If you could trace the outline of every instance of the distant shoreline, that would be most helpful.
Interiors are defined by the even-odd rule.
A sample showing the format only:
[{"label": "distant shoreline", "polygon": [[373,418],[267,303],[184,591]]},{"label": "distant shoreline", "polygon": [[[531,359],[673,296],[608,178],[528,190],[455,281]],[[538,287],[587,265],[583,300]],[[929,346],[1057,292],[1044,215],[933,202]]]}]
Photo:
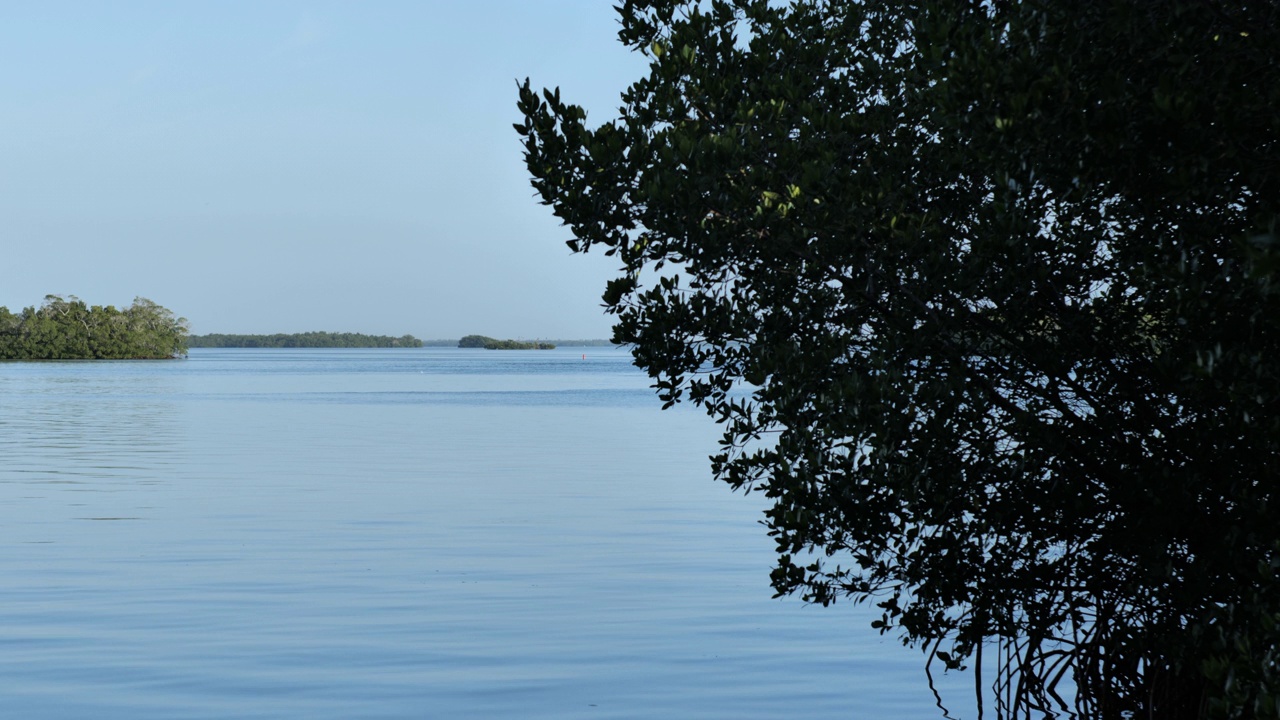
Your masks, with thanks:
[{"label": "distant shoreline", "polygon": [[[411,335],[398,337],[370,335],[355,333],[310,332],[306,333],[244,334],[213,333],[187,336],[189,348],[302,349],[307,348],[458,348],[461,339],[440,339],[420,340]],[[530,341],[561,347],[615,347],[608,339],[552,339],[548,340]]]},{"label": "distant shoreline", "polygon": [[410,348],[423,347],[423,342],[409,334],[398,337],[341,332],[312,331],[303,333],[249,334],[220,334],[192,335],[187,338],[189,348]]},{"label": "distant shoreline", "polygon": [[457,341],[457,348],[482,348],[490,350],[553,350],[558,346],[575,347],[584,347],[610,345],[609,341],[597,340],[558,340],[538,339],[534,340],[500,339],[488,336],[474,334],[465,336]]},{"label": "distant shoreline", "polygon": [[[616,347],[612,341],[605,339],[582,339],[572,340],[551,339],[538,341],[544,343],[554,345],[559,348],[572,347]],[[434,339],[422,341],[423,347],[440,348],[444,347],[451,348],[458,348],[460,339]]]}]

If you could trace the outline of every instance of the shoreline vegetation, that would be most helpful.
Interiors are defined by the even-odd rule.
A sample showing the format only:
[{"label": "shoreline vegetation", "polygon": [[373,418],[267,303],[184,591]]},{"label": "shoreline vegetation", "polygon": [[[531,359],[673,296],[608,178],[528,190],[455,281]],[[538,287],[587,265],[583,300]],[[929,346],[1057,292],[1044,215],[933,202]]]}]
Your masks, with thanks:
[{"label": "shoreline vegetation", "polygon": [[398,337],[358,333],[315,331],[299,333],[247,334],[212,333],[191,336],[187,319],[175,316],[171,311],[148,299],[137,296],[131,306],[121,309],[111,306],[89,305],[74,295],[46,295],[40,307],[27,307],[17,314],[0,305],[0,360],[173,359],[187,356],[189,348],[412,348],[435,347],[480,348],[495,350],[549,350],[558,347],[611,347],[614,343],[605,339],[534,341],[499,339],[481,335],[467,335],[459,340],[443,339],[424,341],[409,334]]},{"label": "shoreline vegetation", "polygon": [[482,348],[492,350],[546,350],[555,349],[556,345],[552,343],[543,341],[521,341],[508,339],[502,340],[480,335],[468,335],[458,341],[457,348]]},{"label": "shoreline vegetation", "polygon": [[75,296],[47,295],[40,307],[26,307],[19,313],[13,313],[6,307],[0,307],[0,360],[77,360],[172,359],[187,355],[188,324],[185,318],[175,317],[171,311],[145,298],[137,297],[129,307],[121,309],[111,306],[89,305]]},{"label": "shoreline vegetation", "polygon": [[228,334],[216,333],[188,336],[187,341],[190,348],[443,348],[530,349],[554,349],[558,347],[613,347],[614,343],[605,339],[582,339],[539,341],[499,340],[488,336],[468,335],[461,339],[443,339],[421,340],[411,335],[399,337],[357,334],[317,332],[286,334]]},{"label": "shoreline vegetation", "polygon": [[364,334],[360,333],[312,331],[303,333],[249,334],[222,334],[218,333],[189,336],[188,341],[189,347],[196,348],[419,348],[424,346],[422,341],[409,334],[398,337]]}]

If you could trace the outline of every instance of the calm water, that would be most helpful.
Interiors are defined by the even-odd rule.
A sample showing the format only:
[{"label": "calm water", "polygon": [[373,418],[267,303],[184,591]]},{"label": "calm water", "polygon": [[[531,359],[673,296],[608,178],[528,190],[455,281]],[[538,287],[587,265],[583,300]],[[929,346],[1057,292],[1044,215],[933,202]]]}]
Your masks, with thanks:
[{"label": "calm water", "polygon": [[716,426],[694,410],[660,411],[645,376],[618,350],[588,348],[538,352],[426,350],[195,350],[186,362],[0,363],[0,705],[4,717],[39,718],[939,718],[923,680],[922,655],[868,629],[868,612],[851,607],[823,609],[769,597],[770,542],[757,522],[761,501],[711,481],[705,456],[715,449]]}]

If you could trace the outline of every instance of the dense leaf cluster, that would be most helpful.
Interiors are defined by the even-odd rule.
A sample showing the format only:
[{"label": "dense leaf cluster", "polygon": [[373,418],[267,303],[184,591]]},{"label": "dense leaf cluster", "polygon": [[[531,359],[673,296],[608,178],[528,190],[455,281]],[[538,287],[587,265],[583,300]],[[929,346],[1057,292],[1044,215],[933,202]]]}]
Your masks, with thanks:
[{"label": "dense leaf cluster", "polygon": [[486,343],[497,341],[493,338],[481,335],[467,335],[460,339],[457,344],[457,348],[468,348],[475,349],[484,347]]},{"label": "dense leaf cluster", "polygon": [[136,298],[131,306],[121,309],[111,306],[89,306],[74,296],[66,297],[48,295],[39,308],[28,307],[15,314],[6,307],[0,307],[0,359],[17,360],[116,359],[164,359],[186,355],[187,320],[173,316],[171,311],[145,298]]},{"label": "dense leaf cluster", "polygon": [[305,333],[257,335],[249,334],[211,334],[192,336],[188,339],[189,346],[195,348],[390,348],[394,347],[409,348],[423,347],[423,342],[410,334],[398,337],[369,335],[357,333],[338,333],[315,331]]},{"label": "dense leaf cluster", "polygon": [[[524,83],[519,95],[527,165],[540,196],[571,229],[573,250],[603,249],[623,266],[604,294],[619,343],[629,343],[668,404],[691,399],[724,425],[724,451],[712,460],[717,477],[773,499],[765,521],[778,546],[774,588],[825,604],[846,596],[882,607],[881,621],[952,668],[995,656],[995,707],[1006,714],[1066,711],[1089,717],[1280,716],[1280,276],[1280,112],[1280,6],[1275,2],[1082,0],[926,1],[625,0],[620,39],[651,59],[649,73],[624,92],[620,120],[591,128],[582,109]],[[1074,697],[1056,692],[1063,677],[1073,680]]]}]

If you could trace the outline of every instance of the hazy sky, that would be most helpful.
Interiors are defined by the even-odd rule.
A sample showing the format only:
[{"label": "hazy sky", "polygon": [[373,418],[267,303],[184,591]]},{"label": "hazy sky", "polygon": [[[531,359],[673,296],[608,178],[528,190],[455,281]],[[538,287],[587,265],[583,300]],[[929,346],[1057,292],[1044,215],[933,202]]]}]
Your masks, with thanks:
[{"label": "hazy sky", "polygon": [[609,0],[426,0],[342,2],[64,2],[0,2],[0,304],[15,309],[39,303],[47,293],[76,295],[90,304],[126,305],[136,296],[147,297],[190,319],[193,332],[293,332],[319,329],[442,338],[478,333],[506,337],[608,337],[599,297],[616,263],[602,255],[574,256],[563,244],[569,233],[535,199],[522,166],[515,107],[517,78],[556,87],[599,122],[615,117],[621,91],[644,72],[645,61],[616,42],[617,18]]}]

